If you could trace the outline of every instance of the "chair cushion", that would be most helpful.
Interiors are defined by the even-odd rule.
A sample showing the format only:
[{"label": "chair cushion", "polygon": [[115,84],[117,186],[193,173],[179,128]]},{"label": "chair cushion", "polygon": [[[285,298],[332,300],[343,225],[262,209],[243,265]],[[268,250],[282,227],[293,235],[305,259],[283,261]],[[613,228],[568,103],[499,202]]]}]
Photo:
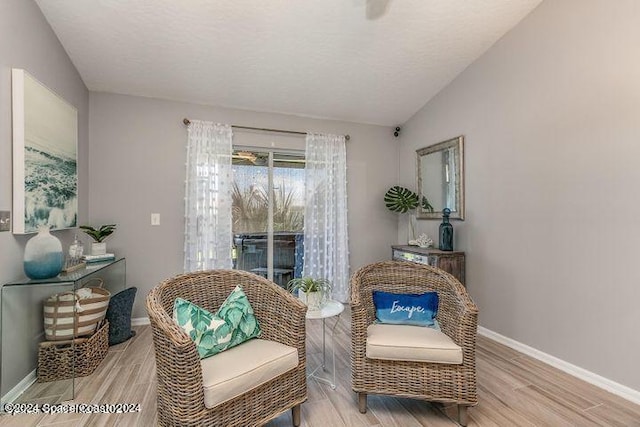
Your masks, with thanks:
[{"label": "chair cushion", "polygon": [[205,407],[211,408],[232,399],[285,373],[298,366],[298,356],[297,349],[277,342],[260,339],[253,339],[207,359],[201,359],[203,379]]},{"label": "chair cushion", "polygon": [[418,326],[400,325],[372,324],[367,329],[366,356],[371,359],[379,359],[401,361],[409,361],[451,364],[462,364],[462,348],[454,343],[448,336],[438,330]]}]

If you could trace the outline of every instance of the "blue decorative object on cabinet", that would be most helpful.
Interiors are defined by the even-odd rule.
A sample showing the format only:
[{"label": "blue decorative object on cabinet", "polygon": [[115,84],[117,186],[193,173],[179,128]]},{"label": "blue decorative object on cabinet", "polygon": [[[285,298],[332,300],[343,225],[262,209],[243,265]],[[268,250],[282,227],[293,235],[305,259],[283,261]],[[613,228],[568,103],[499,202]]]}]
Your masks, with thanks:
[{"label": "blue decorative object on cabinet", "polygon": [[48,226],[41,226],[37,235],[31,238],[25,245],[24,260],[24,272],[30,279],[39,280],[51,278],[56,276],[61,272],[64,265],[64,256],[60,240],[54,236],[50,234]]},{"label": "blue decorative object on cabinet", "polygon": [[451,211],[448,207],[443,210],[443,221],[440,225],[439,230],[439,249],[443,251],[453,251],[453,228],[449,221],[449,218]]}]

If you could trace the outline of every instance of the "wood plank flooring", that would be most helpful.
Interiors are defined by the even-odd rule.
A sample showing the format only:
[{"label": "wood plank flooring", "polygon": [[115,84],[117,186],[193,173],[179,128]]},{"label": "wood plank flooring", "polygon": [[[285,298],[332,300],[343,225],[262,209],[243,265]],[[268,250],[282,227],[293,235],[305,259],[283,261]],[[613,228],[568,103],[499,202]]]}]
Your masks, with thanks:
[{"label": "wood plank flooring", "polygon": [[[469,410],[469,426],[640,426],[640,407],[529,357],[484,337],[478,336],[477,361],[479,405]],[[121,414],[9,415],[0,416],[0,426],[151,426],[157,424],[154,350],[149,326],[136,327],[137,334],[133,339],[111,348],[106,358],[93,375],[77,379],[76,399],[66,403],[140,403],[140,413]],[[308,427],[343,426],[347,427],[412,426],[455,427],[456,408],[409,399],[370,395],[368,413],[360,414],[357,408],[357,398],[351,390],[350,377],[349,350],[350,345],[349,314],[346,309],[336,330],[336,358],[337,388],[333,391],[328,385],[310,380],[308,386],[308,401],[302,405],[302,425]],[[308,370],[318,365],[322,357],[322,321],[308,321]],[[46,384],[37,384],[23,400],[37,395],[40,401],[50,400],[60,389]],[[269,427],[291,426],[289,411],[268,424]],[[330,341],[327,340],[327,354],[330,355]]]}]

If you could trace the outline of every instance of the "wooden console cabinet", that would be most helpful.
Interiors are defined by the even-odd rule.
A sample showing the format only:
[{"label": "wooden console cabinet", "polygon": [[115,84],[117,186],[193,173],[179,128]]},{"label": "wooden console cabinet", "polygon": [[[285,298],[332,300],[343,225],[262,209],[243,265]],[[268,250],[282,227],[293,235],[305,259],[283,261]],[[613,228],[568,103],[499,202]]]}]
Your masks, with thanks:
[{"label": "wooden console cabinet", "polygon": [[455,277],[465,286],[465,253],[460,251],[443,251],[432,248],[421,248],[417,246],[399,245],[394,245],[392,248],[392,259],[397,260],[402,260],[425,264],[439,268],[451,274]]}]

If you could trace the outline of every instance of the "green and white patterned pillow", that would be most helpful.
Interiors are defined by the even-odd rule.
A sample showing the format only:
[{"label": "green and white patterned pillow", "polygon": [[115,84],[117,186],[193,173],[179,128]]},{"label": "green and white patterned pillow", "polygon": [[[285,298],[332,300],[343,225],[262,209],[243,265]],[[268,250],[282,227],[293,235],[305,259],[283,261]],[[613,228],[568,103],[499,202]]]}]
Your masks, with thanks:
[{"label": "green and white patterned pillow", "polygon": [[240,344],[252,338],[259,336],[261,332],[259,325],[247,297],[239,285],[235,288],[223,303],[217,312],[216,315],[225,320],[228,324],[232,326],[232,336],[230,341],[229,348]]},{"label": "green and white patterned pillow", "polygon": [[189,336],[195,342],[198,353],[201,359],[217,354],[257,336],[261,333],[257,320],[253,314],[253,310],[246,296],[240,286],[236,287],[222,304],[218,311],[214,314],[182,298],[176,298],[174,304],[173,319]]},{"label": "green and white patterned pillow", "polygon": [[187,300],[177,297],[174,303],[173,318],[176,323],[184,330],[195,343],[198,352],[201,359],[209,357],[227,349],[229,346],[232,336],[232,329],[228,323],[223,319],[196,305]]}]

